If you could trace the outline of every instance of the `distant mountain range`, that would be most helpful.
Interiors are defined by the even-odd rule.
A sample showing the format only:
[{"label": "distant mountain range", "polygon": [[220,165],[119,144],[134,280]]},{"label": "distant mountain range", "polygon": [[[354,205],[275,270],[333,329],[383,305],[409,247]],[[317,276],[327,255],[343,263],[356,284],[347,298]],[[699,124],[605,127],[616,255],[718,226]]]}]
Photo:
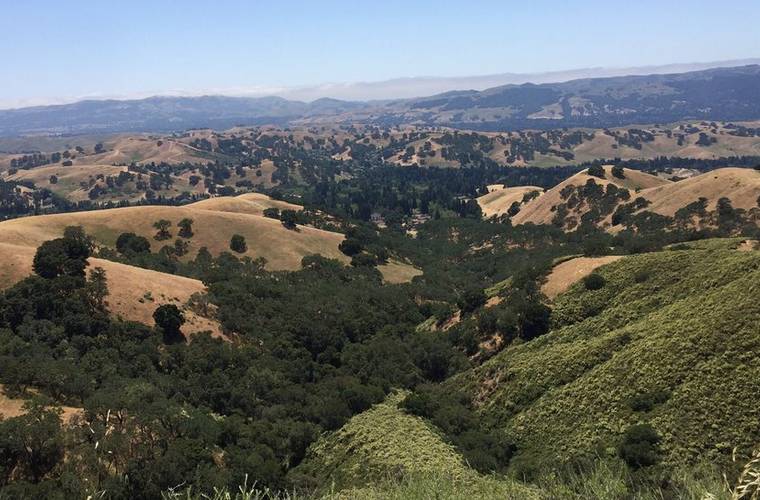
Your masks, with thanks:
[{"label": "distant mountain range", "polygon": [[89,100],[71,104],[0,110],[0,136],[44,133],[143,132],[162,132],[200,127],[227,128],[236,125],[350,123],[385,125],[430,125],[482,130],[510,130],[523,128],[590,127],[607,127],[643,123],[662,123],[688,119],[707,120],[748,120],[760,118],[760,64],[678,73],[580,79],[557,83],[531,83],[503,85],[480,91],[468,90],[452,91],[428,97],[385,101],[347,101],[325,98],[309,102],[290,100],[280,97],[238,97],[216,96],[188,97],[153,97],[137,100]]}]

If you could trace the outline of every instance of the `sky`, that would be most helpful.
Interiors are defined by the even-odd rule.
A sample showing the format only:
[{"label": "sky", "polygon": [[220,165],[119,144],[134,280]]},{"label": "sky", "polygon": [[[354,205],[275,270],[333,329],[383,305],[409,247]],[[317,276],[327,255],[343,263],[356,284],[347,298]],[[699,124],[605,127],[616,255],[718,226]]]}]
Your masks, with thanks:
[{"label": "sky", "polygon": [[491,1],[487,0],[283,1],[232,0],[200,1],[136,0],[122,1],[0,0],[0,52],[5,70],[0,77],[0,108],[69,101],[87,97],[141,97],[160,94],[284,94],[288,89],[332,83],[372,82],[405,77],[434,76],[450,77],[508,73],[534,73],[594,67],[624,67],[751,58],[760,57],[760,0],[734,0],[730,2],[668,0],[625,2],[586,0]]}]

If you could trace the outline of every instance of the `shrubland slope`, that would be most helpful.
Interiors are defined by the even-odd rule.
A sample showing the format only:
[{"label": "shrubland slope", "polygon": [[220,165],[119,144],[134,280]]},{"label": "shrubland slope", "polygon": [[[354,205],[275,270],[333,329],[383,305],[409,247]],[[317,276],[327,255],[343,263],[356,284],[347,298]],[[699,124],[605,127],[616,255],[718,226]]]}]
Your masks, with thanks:
[{"label": "shrubland slope", "polygon": [[[649,423],[661,437],[662,460],[670,465],[700,460],[726,464],[735,446],[744,454],[760,441],[760,405],[756,404],[760,388],[760,326],[760,252],[735,250],[738,240],[705,241],[686,249],[630,256],[596,270],[607,282],[601,289],[590,291],[580,282],[555,299],[552,332],[530,342],[512,345],[481,366],[450,381],[451,387],[468,391],[484,419],[511,437],[519,448],[514,463],[531,469],[597,453],[614,446],[624,431],[634,424]],[[637,400],[652,402],[643,408],[632,403]]]},{"label": "shrubland slope", "polygon": [[439,432],[423,419],[406,413],[398,406],[405,396],[404,392],[389,395],[385,401],[354,417],[340,429],[322,438],[311,446],[304,462],[293,471],[294,475],[306,475],[340,492],[339,498],[385,498],[386,494],[381,490],[377,490],[374,483],[393,477],[437,476],[456,485],[457,492],[480,498],[539,498],[535,489],[517,482],[496,479],[481,475],[469,467],[463,458],[452,445],[446,443]]}]

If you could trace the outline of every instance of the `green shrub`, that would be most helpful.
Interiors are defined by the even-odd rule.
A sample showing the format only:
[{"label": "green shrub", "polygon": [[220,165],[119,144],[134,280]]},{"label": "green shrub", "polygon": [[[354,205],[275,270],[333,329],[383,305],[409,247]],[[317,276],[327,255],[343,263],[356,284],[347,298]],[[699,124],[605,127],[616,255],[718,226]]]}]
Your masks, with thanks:
[{"label": "green shrub", "polygon": [[647,270],[640,270],[635,272],[634,277],[634,281],[637,283],[643,283],[649,280],[650,276],[650,272]]},{"label": "green shrub", "polygon": [[614,165],[616,166],[613,166],[611,172],[614,177],[621,179],[625,179],[624,168],[618,165]]},{"label": "green shrub", "polygon": [[377,265],[377,262],[374,256],[366,253],[360,253],[353,256],[351,260],[351,265],[355,267],[372,267]]},{"label": "green shrub", "polygon": [[242,235],[236,234],[231,237],[230,244],[230,249],[238,253],[245,253],[247,250],[247,246],[245,238]]},{"label": "green shrub", "polygon": [[606,281],[604,277],[597,273],[593,273],[583,278],[583,283],[586,289],[591,291],[598,290],[604,287],[606,283]]},{"label": "green shrub", "polygon": [[480,288],[471,288],[466,290],[465,290],[458,300],[458,305],[463,315],[468,314],[476,310],[485,304],[486,298],[484,290]]},{"label": "green shrub", "polygon": [[656,406],[665,402],[670,398],[670,391],[659,390],[661,391],[655,391],[638,394],[634,396],[630,399],[629,405],[633,411],[640,412],[649,412]]},{"label": "green shrub", "polygon": [[618,454],[629,466],[635,469],[654,465],[660,461],[660,451],[658,445],[661,439],[655,429],[650,424],[637,424],[628,428],[625,433],[621,442],[618,447]]},{"label": "green shrub", "polygon": [[588,175],[596,177],[603,179],[606,177],[605,172],[603,167],[599,165],[594,165],[596,166],[589,167],[587,171]]},{"label": "green shrub", "polygon": [[150,244],[147,239],[132,232],[126,232],[120,234],[116,241],[116,247],[119,253],[124,254],[131,253],[135,254],[149,252],[150,250]]}]

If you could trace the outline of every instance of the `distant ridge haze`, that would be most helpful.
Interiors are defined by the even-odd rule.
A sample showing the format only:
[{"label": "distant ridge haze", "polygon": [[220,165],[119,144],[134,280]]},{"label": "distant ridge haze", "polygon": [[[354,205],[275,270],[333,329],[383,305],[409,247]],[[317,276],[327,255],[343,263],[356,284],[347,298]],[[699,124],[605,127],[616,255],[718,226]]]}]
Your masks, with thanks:
[{"label": "distant ridge haze", "polygon": [[[635,67],[585,68],[535,73],[503,73],[487,75],[448,77],[426,76],[398,78],[375,82],[337,83],[287,89],[274,94],[284,98],[310,101],[324,97],[346,100],[367,101],[418,98],[458,90],[481,90],[511,84],[517,85],[527,83],[556,83],[579,79],[656,74],[681,73],[716,68],[760,64],[760,58],[698,63],[678,63],[663,65],[639,66]],[[253,92],[248,95],[258,95]]]},{"label": "distant ridge haze", "polygon": [[[709,63],[702,65],[699,71],[675,72],[695,65],[673,65],[648,69],[643,75],[631,74],[631,69],[607,70],[582,70],[544,75],[543,79],[563,81],[546,83],[537,77],[509,76],[514,83],[490,86],[483,90],[471,87],[502,83],[508,76],[500,75],[458,80],[462,87],[446,87],[446,91],[424,97],[375,100],[338,99],[323,95],[311,101],[302,89],[300,95],[272,96],[157,96],[136,100],[87,100],[68,104],[0,110],[0,136],[38,134],[125,132],[167,132],[198,128],[224,129],[237,125],[270,125],[361,124],[381,126],[410,125],[438,126],[485,131],[579,127],[599,128],[651,123],[670,123],[683,120],[743,121],[760,119],[760,63],[727,67]],[[583,78],[590,72],[607,72],[605,77]],[[623,72],[626,76],[614,76],[613,72]]]},{"label": "distant ridge haze", "polygon": [[401,77],[379,81],[361,82],[330,82],[312,85],[290,86],[268,86],[195,89],[168,89],[126,94],[111,94],[104,92],[100,94],[71,97],[40,97],[33,99],[10,100],[0,97],[0,110],[73,103],[86,100],[132,100],[153,97],[198,97],[202,96],[265,97],[273,96],[308,102],[324,98],[355,101],[391,100],[424,97],[456,90],[483,90],[504,85],[531,83],[539,84],[564,82],[578,79],[641,75],[679,73],[704,70],[714,68],[760,64],[760,57],[721,61],[625,67],[597,67],[530,73],[515,73],[509,72],[485,75],[463,76],[429,76]]}]

